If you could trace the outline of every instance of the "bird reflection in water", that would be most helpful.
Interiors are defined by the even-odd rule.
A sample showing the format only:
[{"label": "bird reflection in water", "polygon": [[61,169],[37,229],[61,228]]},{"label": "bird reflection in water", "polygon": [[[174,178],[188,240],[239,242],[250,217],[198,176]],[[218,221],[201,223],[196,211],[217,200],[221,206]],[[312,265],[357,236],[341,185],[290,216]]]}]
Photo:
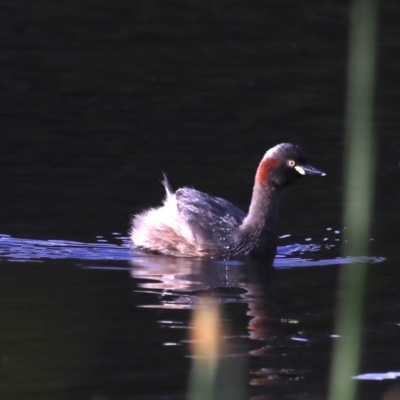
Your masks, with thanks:
[{"label": "bird reflection in water", "polygon": [[[265,268],[265,265],[253,261],[248,267],[248,282],[244,285],[246,291],[242,296],[248,305],[248,310],[246,314],[250,317],[248,324],[248,329],[249,337],[252,341],[250,345],[249,355],[252,356],[249,384],[254,387],[260,387],[286,385],[290,382],[298,382],[304,379],[306,371],[302,368],[294,367],[288,367],[288,362],[283,353],[288,351],[290,347],[289,340],[293,343],[287,336],[285,326],[299,321],[289,320],[281,318],[273,296],[274,291],[273,280],[274,268]],[[269,397],[257,396],[258,400],[275,398],[269,393]],[[253,345],[258,342],[262,345],[257,345]]]},{"label": "bird reflection in water", "polygon": [[[280,361],[278,365],[274,365],[278,353],[288,346],[288,340],[296,346],[304,344],[294,342],[282,332],[283,326],[292,321],[281,320],[273,299],[273,280],[274,268],[263,260],[227,261],[206,260],[160,256],[142,256],[132,260],[131,276],[142,281],[139,285],[139,290],[159,295],[159,304],[143,305],[143,307],[170,309],[188,309],[195,310],[200,307],[201,299],[206,295],[221,307],[220,318],[222,341],[220,359],[229,359],[227,364],[231,365],[236,358],[242,367],[247,364],[246,371],[242,371],[244,379],[250,376],[249,386],[264,386],[278,385],[303,379],[305,371],[294,367],[288,368],[285,361]],[[243,326],[234,321],[243,320],[239,314],[229,320],[224,312],[232,303],[247,304],[246,314],[250,319],[247,325],[247,337],[243,338]],[[242,310],[242,306],[235,309]],[[189,324],[188,329],[193,329]]]}]

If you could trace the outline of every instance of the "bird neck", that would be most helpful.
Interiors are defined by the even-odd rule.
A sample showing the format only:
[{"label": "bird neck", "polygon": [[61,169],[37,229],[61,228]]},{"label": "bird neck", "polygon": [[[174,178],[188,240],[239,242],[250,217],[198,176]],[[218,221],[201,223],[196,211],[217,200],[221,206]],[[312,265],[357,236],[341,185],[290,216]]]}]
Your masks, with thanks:
[{"label": "bird neck", "polygon": [[280,196],[280,190],[269,186],[256,183],[253,189],[253,193],[248,213],[241,225],[242,230],[256,232],[261,235],[266,231],[276,232],[277,220]]},{"label": "bird neck", "polygon": [[248,213],[239,227],[235,231],[232,236],[232,242],[230,245],[229,253],[235,255],[248,256],[246,255],[259,256],[267,256],[272,257],[271,262],[276,252],[276,230],[278,209],[280,194],[280,190],[266,185],[261,185],[256,182],[254,188],[251,202]]}]

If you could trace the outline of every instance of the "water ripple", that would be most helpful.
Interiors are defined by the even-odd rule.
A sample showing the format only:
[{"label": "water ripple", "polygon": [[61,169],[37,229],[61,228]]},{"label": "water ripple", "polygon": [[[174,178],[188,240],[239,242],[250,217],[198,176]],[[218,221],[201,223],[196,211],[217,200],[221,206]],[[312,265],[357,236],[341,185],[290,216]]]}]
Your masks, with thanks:
[{"label": "water ripple", "polygon": [[0,257],[12,261],[37,261],[45,259],[69,259],[92,260],[120,260],[129,261],[132,257],[129,245],[125,238],[121,238],[122,242],[120,245],[101,242],[89,243],[54,239],[46,240],[15,238],[8,235],[0,234]]},{"label": "water ripple", "polygon": [[[111,243],[102,236],[97,236],[95,243],[87,243],[74,241],[54,239],[44,240],[34,239],[16,238],[6,234],[0,234],[0,258],[6,259],[10,261],[40,261],[48,259],[71,259],[104,261],[111,260],[118,261],[147,260],[151,259],[153,263],[157,263],[158,257],[145,254],[133,250],[130,245],[129,238],[113,234],[113,241],[117,241],[117,243]],[[358,262],[366,262],[373,263],[385,260],[381,257],[339,257],[327,259],[315,259],[316,254],[323,250],[329,250],[330,247],[309,243],[307,244],[295,244],[278,247],[278,255],[275,260],[274,265],[279,268],[287,268],[311,266],[316,266],[333,265]],[[226,265],[233,264],[241,264],[241,261],[214,261],[217,263],[222,262]]]}]

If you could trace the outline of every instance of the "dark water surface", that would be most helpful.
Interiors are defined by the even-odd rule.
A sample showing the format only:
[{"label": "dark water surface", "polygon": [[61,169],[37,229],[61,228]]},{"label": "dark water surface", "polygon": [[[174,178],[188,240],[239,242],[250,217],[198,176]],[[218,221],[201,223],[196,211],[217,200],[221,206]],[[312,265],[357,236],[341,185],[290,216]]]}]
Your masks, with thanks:
[{"label": "dark water surface", "polygon": [[[185,399],[191,360],[190,345],[191,313],[204,293],[210,293],[222,307],[227,357],[242,368],[239,379],[248,399],[325,399],[333,341],[338,340],[333,327],[338,269],[356,266],[357,258],[341,258],[342,165],[348,13],[348,2],[338,1],[150,1],[14,1],[0,1],[0,112],[1,118],[0,179],[0,399]],[[280,227],[281,258],[276,259],[273,277],[263,265],[219,261],[205,262],[148,256],[131,251],[126,238],[131,214],[159,203],[163,195],[161,172],[166,171],[174,188],[185,185],[228,199],[245,210],[248,206],[255,169],[266,149],[284,140],[299,143],[309,151],[313,164],[328,173],[325,179],[305,179],[288,190],[283,203]],[[377,95],[378,170],[375,190],[376,201],[367,293],[362,364],[359,373],[362,399],[380,399],[395,385],[400,369],[400,280],[399,263],[400,145],[399,126],[400,6],[394,1],[381,1]],[[244,398],[230,393],[229,399]]]}]

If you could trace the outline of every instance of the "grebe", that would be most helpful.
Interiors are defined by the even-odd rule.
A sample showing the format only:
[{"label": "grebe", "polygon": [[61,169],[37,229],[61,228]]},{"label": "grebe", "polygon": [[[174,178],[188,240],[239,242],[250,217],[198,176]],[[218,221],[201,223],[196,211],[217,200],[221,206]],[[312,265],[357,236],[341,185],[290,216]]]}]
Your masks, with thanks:
[{"label": "grebe", "polygon": [[162,183],[166,190],[166,196],[161,207],[149,209],[134,216],[130,235],[134,245],[145,250],[180,257],[217,257],[226,258],[263,255],[274,256],[276,252],[276,228],[279,199],[283,188],[304,175],[314,175],[325,176],[323,172],[307,164],[306,154],[301,147],[287,143],[282,143],[268,150],[261,161],[257,169],[251,202],[247,215],[237,207],[225,199],[214,197],[191,188],[183,187],[174,192],[169,184],[165,175]]}]

